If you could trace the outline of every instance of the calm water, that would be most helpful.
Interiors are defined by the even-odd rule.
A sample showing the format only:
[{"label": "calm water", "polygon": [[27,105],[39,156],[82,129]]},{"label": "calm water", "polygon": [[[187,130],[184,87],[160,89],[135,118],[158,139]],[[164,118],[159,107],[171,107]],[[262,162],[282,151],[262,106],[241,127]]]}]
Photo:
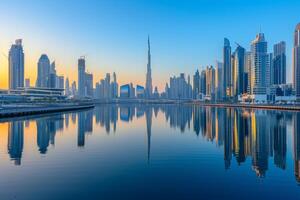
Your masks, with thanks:
[{"label": "calm water", "polygon": [[30,117],[18,120],[0,123],[0,199],[188,199],[218,199],[222,198],[233,199],[299,199],[300,192],[300,113],[291,112],[256,110],[200,107],[188,105],[107,105],[99,106],[92,110],[78,112],[49,115],[36,118]]}]

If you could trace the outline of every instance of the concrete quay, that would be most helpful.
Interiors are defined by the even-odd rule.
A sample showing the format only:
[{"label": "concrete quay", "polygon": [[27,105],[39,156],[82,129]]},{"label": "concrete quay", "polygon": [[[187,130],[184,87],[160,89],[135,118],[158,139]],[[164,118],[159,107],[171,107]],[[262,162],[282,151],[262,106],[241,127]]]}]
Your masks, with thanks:
[{"label": "concrete quay", "polygon": [[83,109],[93,108],[95,104],[87,103],[70,103],[56,104],[52,104],[48,103],[50,104],[14,104],[0,105],[0,118],[15,117],[23,116],[28,115],[32,115],[50,113],[66,111],[78,110]]}]

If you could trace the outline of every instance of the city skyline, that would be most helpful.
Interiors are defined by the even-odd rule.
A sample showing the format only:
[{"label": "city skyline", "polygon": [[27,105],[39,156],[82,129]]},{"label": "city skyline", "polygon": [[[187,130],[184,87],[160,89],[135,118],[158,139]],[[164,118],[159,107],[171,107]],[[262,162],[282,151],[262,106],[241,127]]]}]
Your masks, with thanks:
[{"label": "city skyline", "polygon": [[[258,33],[261,26],[270,47],[281,40],[286,41],[287,69],[287,82],[291,82],[293,37],[293,31],[299,19],[293,11],[299,3],[295,1],[291,4],[274,1],[261,3],[257,1],[251,1],[251,5],[256,5],[256,15],[262,15],[261,11],[271,12],[265,9],[272,4],[272,11],[282,16],[267,15],[258,22],[251,20],[251,13],[247,16],[243,16],[241,12],[245,5],[235,1],[224,1],[214,7],[208,1],[192,2],[195,8],[191,10],[193,15],[187,15],[186,10],[192,6],[180,2],[166,3],[157,6],[157,2],[149,3],[131,2],[132,8],[149,8],[149,12],[145,13],[146,19],[146,25],[133,34],[118,31],[121,27],[117,28],[120,22],[115,21],[125,14],[119,10],[122,3],[114,1],[110,3],[106,2],[95,3],[93,10],[89,4],[82,7],[83,12],[92,11],[87,16],[67,26],[71,19],[69,15],[60,14],[56,17],[52,17],[51,13],[47,12],[37,19],[37,15],[41,14],[37,9],[46,6],[50,11],[54,4],[50,2],[37,2],[29,6],[17,1],[12,1],[5,4],[0,15],[4,17],[11,8],[18,10],[12,18],[7,20],[2,17],[0,21],[5,28],[0,39],[0,48],[1,52],[0,61],[1,75],[0,88],[8,88],[8,81],[6,76],[8,72],[7,53],[13,40],[23,38],[25,58],[25,78],[30,78],[32,86],[37,76],[37,65],[38,59],[43,53],[47,54],[50,60],[55,60],[58,74],[62,74],[72,82],[77,79],[77,75],[72,73],[77,66],[77,58],[83,55],[87,57],[87,67],[94,76],[94,86],[106,73],[116,71],[120,85],[127,83],[131,80],[135,80],[134,84],[145,85],[145,66],[147,62],[147,48],[145,41],[149,33],[151,37],[153,87],[158,86],[160,92],[164,90],[165,84],[169,77],[178,74],[183,71],[188,75],[192,75],[197,69],[203,69],[212,64],[214,65],[216,60],[222,60],[222,43],[223,37],[227,37],[232,43],[237,42],[248,50],[254,35]],[[140,10],[134,11],[130,9],[131,14],[125,19],[131,30],[140,25],[141,21],[133,17],[136,15],[141,15]],[[116,16],[109,20],[110,15],[104,12],[105,20],[97,14],[104,8],[112,8]],[[55,6],[62,9],[69,5],[74,10],[66,12],[71,15],[78,10],[78,6],[65,2]],[[83,34],[74,33],[74,37],[69,37],[71,32],[66,30],[67,27],[72,28],[77,24],[83,26],[78,32]],[[240,15],[241,18],[233,23],[226,22],[228,15],[235,7],[232,17]],[[166,9],[170,10],[170,16],[175,19],[165,18],[160,22],[157,17],[163,17],[162,12]],[[21,21],[19,16],[25,12],[36,11],[26,15],[28,19],[32,19],[30,24],[26,21]],[[46,32],[38,29],[42,19],[46,25],[45,29],[52,31]],[[208,11],[218,12],[216,16],[211,16],[211,13],[204,12],[200,5],[205,5]],[[241,34],[239,30],[231,26],[241,27],[248,34]],[[166,29],[156,29],[170,24],[170,30]],[[174,20],[182,18],[176,26]],[[276,23],[267,23],[272,18]],[[14,5],[18,2],[19,6],[15,9]],[[110,30],[114,33],[108,38]],[[58,31],[52,32],[57,25]],[[20,25],[16,30],[13,25]],[[289,13],[281,11],[289,9]],[[94,29],[92,25],[100,25]],[[179,10],[173,10],[180,5]],[[63,18],[60,22],[57,17]],[[160,8],[157,12],[154,8]],[[223,15],[225,18],[217,18]],[[204,17],[210,15],[209,19]],[[92,27],[91,31],[86,31]],[[236,45],[232,45],[233,50]],[[180,27],[180,31],[176,30]]]},{"label": "city skyline", "polygon": [[0,193],[1,199],[126,199],[239,199],[244,196],[248,199],[297,199],[300,195],[300,31],[300,0],[82,0],[0,0],[0,9]]},{"label": "city skyline", "polygon": [[[189,73],[186,80],[185,72],[181,73],[179,77],[171,76],[169,84],[166,82],[165,89],[160,95],[156,85],[153,93],[150,42],[150,38],[148,35],[148,54],[145,87],[137,84],[137,94],[132,82],[120,86],[120,98],[136,98],[157,99],[161,98],[170,99],[196,99],[201,100],[234,102],[241,101],[264,102],[289,101],[299,100],[299,85],[298,81],[299,67],[299,57],[297,48],[299,47],[299,24],[295,26],[293,56],[293,84],[286,83],[286,45],[285,41],[281,41],[273,45],[273,51],[268,51],[268,43],[263,32],[259,32],[251,43],[250,51],[248,51],[237,43],[237,47],[233,52],[229,40],[224,37],[223,56],[223,63],[216,62],[216,66],[208,65],[206,69],[201,71],[201,78],[198,69],[193,77],[193,84]],[[38,61],[37,68],[38,73],[35,84],[37,90],[45,89],[49,91],[57,89],[65,90],[66,97],[73,96],[70,98],[113,99],[119,97],[118,90],[118,84],[115,71],[113,74],[113,82],[111,83],[110,73],[106,73],[105,79],[102,79],[94,85],[94,74],[87,71],[85,56],[81,56],[78,60],[77,80],[78,90],[76,88],[76,81],[72,81],[72,86],[70,91],[69,78],[61,75],[57,75],[55,60],[50,65],[50,60],[46,54],[42,54]],[[8,58],[9,64],[9,85],[10,93],[19,92],[15,89],[25,90],[31,86],[29,77],[24,80],[24,55],[22,39],[17,39],[10,49]]]}]

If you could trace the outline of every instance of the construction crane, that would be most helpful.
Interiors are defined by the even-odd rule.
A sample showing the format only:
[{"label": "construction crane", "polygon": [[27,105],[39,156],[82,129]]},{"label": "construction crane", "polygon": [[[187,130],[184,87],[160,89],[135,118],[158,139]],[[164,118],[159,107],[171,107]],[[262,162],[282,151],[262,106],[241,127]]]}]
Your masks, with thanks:
[{"label": "construction crane", "polygon": [[2,55],[8,59],[8,56],[3,52],[2,51]]}]

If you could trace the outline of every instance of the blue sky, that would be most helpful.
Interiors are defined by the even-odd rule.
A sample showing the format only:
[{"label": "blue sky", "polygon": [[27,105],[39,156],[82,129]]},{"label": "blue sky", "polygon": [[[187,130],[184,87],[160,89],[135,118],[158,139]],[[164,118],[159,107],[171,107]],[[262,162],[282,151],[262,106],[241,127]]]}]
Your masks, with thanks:
[{"label": "blue sky", "polygon": [[[294,27],[300,20],[300,1],[256,0],[251,1],[233,0],[202,0],[172,1],[114,0],[96,1],[62,0],[0,0],[0,48],[1,52],[0,61],[1,77],[6,76],[7,72],[7,60],[2,52],[6,54],[12,42],[17,38],[23,38],[26,61],[25,76],[30,77],[33,85],[36,75],[36,63],[41,53],[47,53],[51,60],[56,60],[59,73],[64,74],[72,80],[77,78],[77,58],[82,55],[86,55],[87,59],[88,70],[94,74],[94,82],[100,80],[106,72],[116,71],[121,83],[132,82],[144,85],[147,60],[147,35],[150,34],[151,39],[153,82],[162,89],[169,76],[184,72],[192,75],[197,68],[201,69],[210,64],[214,65],[216,59],[221,60],[222,54],[223,37],[229,38],[234,49],[236,41],[249,50],[251,42],[260,29],[264,32],[269,46],[268,50],[272,52],[273,44],[282,40],[287,41],[288,76],[290,77],[291,65],[291,53]],[[0,82],[0,86],[5,87],[5,83]]]}]

